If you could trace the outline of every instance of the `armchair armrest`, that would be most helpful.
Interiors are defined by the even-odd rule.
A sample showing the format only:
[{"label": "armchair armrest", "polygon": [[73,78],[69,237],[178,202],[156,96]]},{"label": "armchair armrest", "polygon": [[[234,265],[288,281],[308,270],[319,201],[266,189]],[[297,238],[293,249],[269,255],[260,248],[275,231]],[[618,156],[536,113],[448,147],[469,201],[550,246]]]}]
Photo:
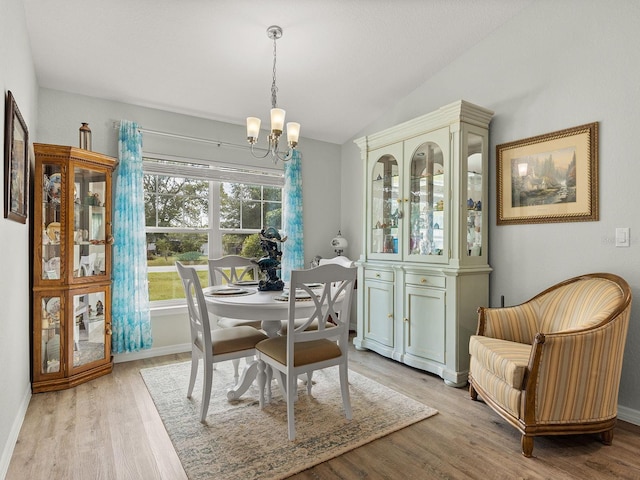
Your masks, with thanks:
[{"label": "armchair armrest", "polygon": [[478,307],[478,325],[477,334],[490,337],[531,345],[537,330],[537,316],[530,302],[515,306],[500,308]]},{"label": "armchair armrest", "polygon": [[525,390],[525,424],[550,424],[608,420],[616,417],[619,385],[629,312],[629,308],[624,313],[605,325],[580,331],[563,332],[544,334],[540,333],[535,336],[527,375],[524,380]]}]

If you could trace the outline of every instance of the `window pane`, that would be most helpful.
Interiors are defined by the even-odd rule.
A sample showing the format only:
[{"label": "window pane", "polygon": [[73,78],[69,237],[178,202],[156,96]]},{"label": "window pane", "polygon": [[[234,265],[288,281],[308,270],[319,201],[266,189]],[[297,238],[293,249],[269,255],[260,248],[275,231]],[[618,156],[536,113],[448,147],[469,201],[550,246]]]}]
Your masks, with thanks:
[{"label": "window pane", "polygon": [[253,200],[261,200],[262,198],[262,187],[260,186],[248,186],[247,188],[248,198],[252,199]]},{"label": "window pane", "polygon": [[208,198],[209,182],[205,181],[157,175],[145,175],[145,191],[148,195],[145,199],[145,210],[146,226],[152,226],[206,228],[208,224]]},{"label": "window pane", "polygon": [[264,219],[263,219],[265,227],[273,227],[277,229],[282,228],[281,221],[281,216],[282,212],[281,203],[269,202],[264,203]]},{"label": "window pane", "polygon": [[152,301],[184,298],[183,288],[175,266],[177,260],[189,265],[194,265],[203,270],[204,276],[203,286],[208,285],[207,258],[205,253],[209,235],[205,233],[147,233],[147,256],[149,288],[149,300]]},{"label": "window pane", "polygon": [[225,183],[220,183],[220,228],[241,228],[240,218],[241,198],[241,187],[237,184]]},{"label": "window pane", "polygon": [[241,228],[246,229],[262,229],[261,218],[261,203],[258,201],[248,201],[243,203],[242,208]]},{"label": "window pane", "polygon": [[269,187],[265,186],[264,188],[263,186],[263,196],[265,201],[270,201],[268,200],[281,202],[282,196],[282,190],[281,188],[273,187]]}]

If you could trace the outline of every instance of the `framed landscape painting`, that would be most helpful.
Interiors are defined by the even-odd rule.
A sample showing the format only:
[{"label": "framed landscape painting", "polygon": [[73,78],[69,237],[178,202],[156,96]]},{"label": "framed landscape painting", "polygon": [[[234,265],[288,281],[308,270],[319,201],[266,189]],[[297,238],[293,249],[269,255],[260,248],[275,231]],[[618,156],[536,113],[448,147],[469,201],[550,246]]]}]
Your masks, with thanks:
[{"label": "framed landscape painting", "polygon": [[12,93],[8,91],[6,100],[5,119],[5,167],[4,172],[5,204],[4,217],[22,223],[26,223],[28,212],[29,152],[28,131],[24,120],[19,110]]},{"label": "framed landscape painting", "polygon": [[496,146],[497,174],[497,225],[561,222],[594,221],[599,220],[598,201],[598,122],[588,124]]}]

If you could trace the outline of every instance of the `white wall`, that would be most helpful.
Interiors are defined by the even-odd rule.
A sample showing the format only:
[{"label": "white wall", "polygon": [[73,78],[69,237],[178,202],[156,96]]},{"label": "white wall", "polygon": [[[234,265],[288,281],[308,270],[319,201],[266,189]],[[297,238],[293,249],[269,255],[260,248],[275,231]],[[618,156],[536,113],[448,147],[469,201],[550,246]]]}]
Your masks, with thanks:
[{"label": "white wall", "polygon": [[[600,1],[592,0],[538,0],[475,47],[450,64],[354,138],[371,133],[428,112],[458,99],[464,99],[496,111],[490,129],[490,263],[494,269],[491,278],[491,306],[498,306],[503,294],[507,305],[520,303],[552,284],[578,274],[600,271],[618,273],[629,282],[636,297],[640,298],[640,220],[635,207],[640,203],[640,163],[636,147],[640,122],[640,57],[636,51],[640,41],[640,2],[633,0]],[[599,150],[600,222],[505,226],[496,226],[495,147],[499,144],[596,121],[600,125]],[[634,306],[627,341],[619,400],[620,416],[640,425],[640,312]],[[362,245],[361,164],[358,149],[350,142],[342,147],[342,178],[358,178],[357,188],[351,183],[342,183],[343,205],[359,206],[342,209],[342,229],[357,245]],[[631,227],[631,248],[615,248],[612,241],[616,227]]]},{"label": "white wall", "polygon": [[[118,142],[117,130],[113,128],[114,122],[124,119],[135,121],[143,128],[244,145],[246,141],[245,127],[147,108],[47,89],[41,89],[39,93],[37,142],[67,145],[78,145],[78,129],[82,122],[88,122],[92,132],[92,150],[117,157]],[[302,157],[304,220],[304,240],[305,262],[307,266],[316,254],[325,257],[335,256],[329,244],[340,227],[340,146],[302,138],[299,147]],[[209,144],[143,134],[143,148],[144,152],[165,153],[241,164],[275,166],[270,159],[255,160],[247,150],[222,148]],[[188,325],[184,308],[152,312],[152,328],[154,343],[152,354],[168,353],[188,349],[189,336]],[[133,355],[117,355],[116,362],[147,355],[151,352],[143,352]],[[283,168],[280,161],[277,168]]]},{"label": "white wall", "polygon": [[[4,478],[30,397],[29,322],[29,225],[8,220],[1,216],[0,221],[0,269],[3,273],[0,277],[0,304],[2,311],[0,318],[0,406],[0,478]],[[7,89],[12,92],[30,133],[36,130],[37,86],[27,34],[23,4],[21,0],[0,0],[0,84],[2,88],[2,107],[0,137],[4,146],[4,109]],[[4,168],[0,172],[0,184],[3,192],[2,201],[4,209]]]}]

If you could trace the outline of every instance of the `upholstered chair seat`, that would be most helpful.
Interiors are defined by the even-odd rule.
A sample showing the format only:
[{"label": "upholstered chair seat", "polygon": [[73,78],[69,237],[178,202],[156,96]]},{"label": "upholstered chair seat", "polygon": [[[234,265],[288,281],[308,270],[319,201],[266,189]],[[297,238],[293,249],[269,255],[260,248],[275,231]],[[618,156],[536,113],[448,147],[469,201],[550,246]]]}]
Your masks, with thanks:
[{"label": "upholstered chair seat", "polygon": [[581,433],[600,433],[604,443],[611,444],[617,413],[617,402],[622,363],[631,305],[631,293],[628,284],[620,277],[610,274],[591,274],[569,279],[546,290],[523,304],[506,308],[480,308],[477,335],[470,337],[470,396],[475,400],[479,396],[522,434],[522,454],[528,457],[532,455],[534,437],[540,435],[557,435]]}]

